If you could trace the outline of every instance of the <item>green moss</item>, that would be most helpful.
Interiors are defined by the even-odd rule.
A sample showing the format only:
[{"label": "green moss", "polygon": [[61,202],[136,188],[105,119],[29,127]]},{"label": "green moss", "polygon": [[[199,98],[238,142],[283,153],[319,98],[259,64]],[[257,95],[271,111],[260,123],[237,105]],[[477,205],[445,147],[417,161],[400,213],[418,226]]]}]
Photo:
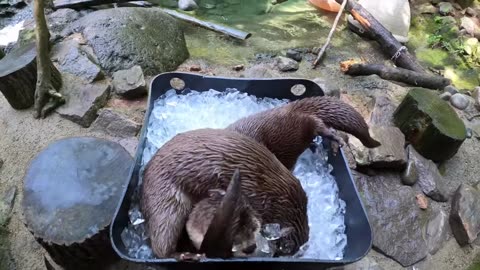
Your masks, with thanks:
[{"label": "green moss", "polygon": [[430,90],[419,88],[415,88],[410,91],[409,94],[412,97],[417,101],[418,109],[419,109],[431,117],[434,125],[443,133],[458,140],[464,140],[466,136],[466,129],[464,124],[453,109],[434,92]]},{"label": "green moss", "polygon": [[[468,270],[480,270],[480,258],[479,258],[478,257],[477,261],[470,265],[467,269]],[[479,256],[480,257],[480,254]]]},{"label": "green moss", "polygon": [[10,250],[10,245],[8,237],[8,232],[6,228],[2,226],[0,226],[0,270],[9,270],[14,269],[12,256]]}]

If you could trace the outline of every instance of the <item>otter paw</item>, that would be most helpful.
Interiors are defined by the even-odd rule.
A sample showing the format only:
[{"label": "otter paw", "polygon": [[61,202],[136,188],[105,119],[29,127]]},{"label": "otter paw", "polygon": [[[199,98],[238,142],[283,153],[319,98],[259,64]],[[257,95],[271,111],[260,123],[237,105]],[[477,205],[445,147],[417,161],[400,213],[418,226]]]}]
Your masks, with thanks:
[{"label": "otter paw", "polygon": [[185,253],[181,253],[175,254],[174,258],[178,261],[182,261],[183,262],[188,261],[193,262],[197,262],[206,257],[205,256],[204,254],[191,253],[189,252],[183,252]]}]

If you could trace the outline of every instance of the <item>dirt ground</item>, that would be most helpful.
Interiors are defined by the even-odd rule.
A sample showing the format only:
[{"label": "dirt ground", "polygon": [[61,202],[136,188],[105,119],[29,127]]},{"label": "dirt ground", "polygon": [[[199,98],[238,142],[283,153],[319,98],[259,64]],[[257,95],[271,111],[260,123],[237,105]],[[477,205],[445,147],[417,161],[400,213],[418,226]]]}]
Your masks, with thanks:
[{"label": "dirt ground", "polygon": [[[94,136],[119,141],[118,138],[113,138],[102,133],[92,131],[54,114],[45,119],[37,120],[33,118],[33,110],[16,111],[11,108],[1,94],[0,97],[0,129],[2,133],[0,137],[0,159],[4,159],[4,164],[0,171],[0,194],[13,186],[17,186],[17,195],[13,209],[13,215],[8,226],[10,234],[11,250],[17,269],[26,270],[35,270],[46,269],[43,260],[44,251],[36,242],[24,225],[21,207],[23,182],[23,177],[28,164],[35,155],[50,143],[61,138],[73,136]],[[423,262],[408,269],[434,269],[439,270],[466,269],[480,252],[480,248],[476,246],[460,248],[452,236],[445,245],[435,256],[429,257]],[[458,186],[459,182],[466,182],[471,183],[479,179],[478,153],[480,152],[480,143],[475,138],[466,141],[456,156],[446,164],[446,178],[451,180],[451,186]],[[405,269],[397,263],[373,250],[369,255],[373,258],[385,269]],[[227,76],[239,76],[239,73],[234,73],[228,67],[213,68],[209,67],[216,75]],[[121,262],[110,269],[149,269],[144,267]],[[132,139],[119,140],[133,155],[135,146]],[[313,79],[312,74],[304,74],[306,78]],[[294,76],[303,76],[298,73]]]}]

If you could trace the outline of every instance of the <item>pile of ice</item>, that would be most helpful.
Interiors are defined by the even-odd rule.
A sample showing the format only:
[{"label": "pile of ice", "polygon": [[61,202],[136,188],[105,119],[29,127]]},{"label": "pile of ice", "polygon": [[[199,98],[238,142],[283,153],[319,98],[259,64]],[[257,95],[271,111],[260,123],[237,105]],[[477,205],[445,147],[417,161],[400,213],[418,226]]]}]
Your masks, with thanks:
[{"label": "pile of ice", "polygon": [[[142,159],[142,168],[150,160],[157,150],[160,147],[178,133],[201,128],[223,128],[243,117],[285,104],[289,101],[267,98],[259,98],[239,92],[234,89],[227,89],[223,93],[212,89],[205,92],[190,91],[186,93],[179,94],[173,89],[167,92],[155,102],[147,128],[147,137]],[[346,239],[344,219],[345,209],[345,202],[339,198],[338,188],[334,178],[330,173],[332,168],[328,161],[328,153],[321,143],[321,137],[315,140],[317,146],[315,151],[307,150],[301,155],[293,173],[301,182],[309,198],[308,211],[310,231],[310,239],[295,257],[329,260],[339,260],[343,258]],[[153,254],[148,244],[148,237],[145,232],[144,222],[137,203],[133,203],[129,213],[130,219],[128,226],[122,233],[122,238],[129,252],[129,256],[144,259],[153,258]],[[138,189],[133,199],[134,202],[138,200]],[[259,247],[268,253],[268,246]],[[270,228],[275,228],[275,224],[269,224]],[[265,241],[265,246],[269,243]]]}]

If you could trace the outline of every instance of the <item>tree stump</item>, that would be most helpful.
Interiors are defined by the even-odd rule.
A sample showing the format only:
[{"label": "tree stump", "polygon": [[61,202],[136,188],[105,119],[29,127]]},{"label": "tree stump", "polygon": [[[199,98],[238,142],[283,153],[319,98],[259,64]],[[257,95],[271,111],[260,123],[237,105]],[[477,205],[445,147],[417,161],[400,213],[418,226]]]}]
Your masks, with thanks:
[{"label": "tree stump", "polygon": [[417,152],[426,158],[438,162],[447,160],[454,156],[466,138],[466,128],[463,122],[458,116],[452,107],[438,96],[435,92],[422,88],[415,88],[410,91],[395,111],[393,116],[395,125],[403,132],[407,141],[410,142]]},{"label": "tree stump", "polygon": [[119,144],[105,140],[89,137],[74,137],[57,141],[51,144],[34,158],[25,174],[22,206],[27,227],[39,243],[43,246],[55,263],[66,269],[103,269],[118,259],[111,245],[109,234],[109,226],[113,218],[114,213],[121,200],[122,191],[128,183],[129,170],[133,164],[133,160],[129,153]]},{"label": "tree stump", "polygon": [[[8,102],[14,109],[18,110],[30,108],[34,103],[34,98],[37,80],[36,46],[34,41],[22,45],[11,52],[0,60],[0,92],[2,92]],[[55,89],[59,89],[61,85],[61,74],[52,63],[52,83]]]}]

